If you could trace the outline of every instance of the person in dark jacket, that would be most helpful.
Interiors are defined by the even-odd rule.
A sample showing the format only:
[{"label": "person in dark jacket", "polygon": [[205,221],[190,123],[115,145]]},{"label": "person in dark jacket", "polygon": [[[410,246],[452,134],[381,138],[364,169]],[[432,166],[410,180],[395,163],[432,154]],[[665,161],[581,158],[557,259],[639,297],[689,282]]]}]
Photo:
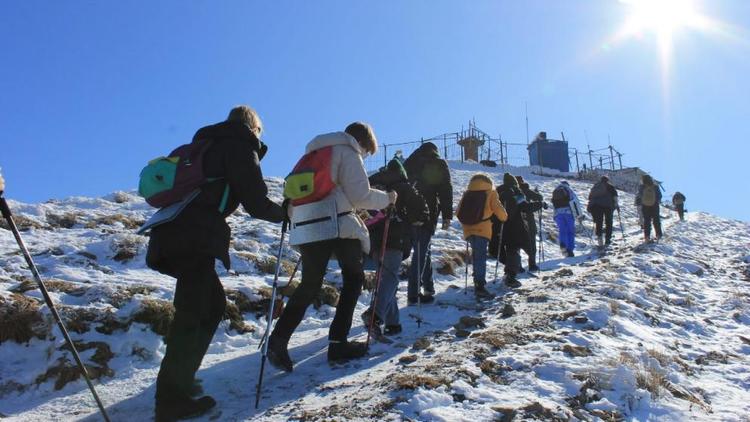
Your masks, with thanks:
[{"label": "person in dark jacket", "polygon": [[[410,228],[414,226],[420,226],[429,222],[429,211],[423,197],[408,183],[407,174],[399,159],[395,158],[388,163],[387,168],[369,177],[372,186],[387,191],[395,191],[397,196],[394,213],[391,218],[383,263],[383,269],[375,309],[375,324],[372,332],[378,337],[381,333],[381,326],[385,323],[385,328],[382,332],[387,335],[394,335],[402,332],[396,295],[399,282],[398,275],[401,262],[409,256],[411,247]],[[377,211],[366,223],[370,234],[371,244],[370,252],[365,261],[365,267],[377,270],[384,232],[386,215],[381,211]],[[369,327],[372,309],[369,309],[362,314],[363,323]]]},{"label": "person in dark jacket", "polygon": [[521,266],[520,249],[530,250],[529,229],[523,213],[532,213],[542,208],[543,203],[529,203],[520,189],[516,178],[508,172],[503,175],[503,183],[497,189],[500,200],[508,215],[508,220],[504,225],[497,220],[493,219],[493,233],[489,249],[493,255],[498,254],[498,246],[500,262],[504,263],[505,284],[511,287],[518,287],[522,284],[515,278],[520,271]]},{"label": "person in dark jacket", "polygon": [[[533,212],[525,212],[524,217],[526,221],[529,232],[529,244],[528,249],[524,249],[528,257],[528,271],[540,271],[536,261],[537,246],[536,242],[538,231],[535,215]],[[548,209],[548,204],[543,200],[543,196],[537,191],[532,191],[528,183],[524,181],[523,177],[519,175],[516,178],[520,188],[526,198],[527,201],[535,207],[537,203],[541,203],[542,209]]]},{"label": "person in dark jacket", "polygon": [[646,174],[642,176],[642,181],[638,188],[638,192],[635,199],[636,205],[641,211],[643,218],[644,241],[651,242],[651,227],[652,221],[654,227],[657,240],[663,237],[660,218],[660,204],[662,197],[661,190],[650,175]]},{"label": "person in dark jacket", "polygon": [[684,221],[685,206],[686,196],[680,192],[676,192],[672,198],[672,202],[678,213],[680,221]]},{"label": "person in dark jacket", "polygon": [[[430,212],[430,219],[428,223],[421,226],[412,227],[412,262],[410,269],[408,288],[408,300],[411,305],[419,300],[423,303],[429,303],[434,300],[433,296],[435,292],[432,273],[430,243],[436,229],[439,215],[442,215],[442,229],[447,230],[450,226],[450,222],[453,216],[453,195],[451,179],[449,169],[446,161],[440,158],[437,146],[430,142],[426,142],[411,154],[404,163],[409,179],[426,201]],[[421,285],[418,277],[422,274]],[[420,287],[424,290],[424,294],[420,291]]]},{"label": "person in dark jacket", "polygon": [[[610,183],[608,176],[602,176],[599,182],[595,183],[589,193],[587,210],[592,216],[594,223],[599,247],[610,246],[613,229],[613,215],[615,210],[619,209],[617,189]],[[606,231],[606,240],[603,238]],[[606,230],[602,229],[605,225]]]},{"label": "person in dark jacket", "polygon": [[[215,259],[219,260],[229,269],[229,255],[230,229],[225,219],[241,205],[251,216],[275,223],[282,222],[284,214],[282,208],[267,198],[267,188],[261,172],[260,160],[268,149],[258,139],[262,131],[262,125],[255,111],[247,106],[240,106],[231,110],[226,121],[202,128],[195,135],[192,142],[213,142],[203,157],[204,174],[211,178],[221,178],[203,186],[200,193],[173,221],[154,227],[151,232],[146,259],[148,267],[177,279],[174,298],[175,313],[166,338],[167,347],[156,382],[156,421],[172,420],[195,416],[203,413],[215,405],[213,397],[205,396],[195,400],[191,398],[191,391],[195,391],[195,376],[217,327],[223,316],[226,303],[225,294],[215,270]],[[220,210],[222,202],[226,205]]]}]

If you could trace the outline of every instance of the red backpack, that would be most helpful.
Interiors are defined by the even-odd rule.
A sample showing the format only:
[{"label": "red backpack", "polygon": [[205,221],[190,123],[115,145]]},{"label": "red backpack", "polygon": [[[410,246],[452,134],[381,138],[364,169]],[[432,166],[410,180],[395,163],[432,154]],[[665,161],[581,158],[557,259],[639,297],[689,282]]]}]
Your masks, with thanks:
[{"label": "red backpack", "polygon": [[311,152],[304,155],[285,179],[284,197],[290,199],[293,206],[297,206],[319,201],[327,197],[336,186],[331,177],[331,166],[333,146],[328,146]]}]

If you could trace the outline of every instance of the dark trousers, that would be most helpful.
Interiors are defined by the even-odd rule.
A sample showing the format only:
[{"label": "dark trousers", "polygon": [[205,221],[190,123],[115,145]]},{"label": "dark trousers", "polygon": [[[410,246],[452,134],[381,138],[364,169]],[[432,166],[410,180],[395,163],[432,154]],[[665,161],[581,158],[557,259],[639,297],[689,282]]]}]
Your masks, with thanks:
[{"label": "dark trousers", "polygon": [[177,277],[174,299],[175,314],[166,337],[166,352],[162,361],[156,384],[156,403],[188,399],[191,385],[217,328],[223,317],[226,304],[225,292],[215,271],[215,258],[204,256],[190,256],[171,264]]},{"label": "dark trousers", "polygon": [[595,226],[596,235],[600,236],[606,232],[605,238],[608,243],[611,239],[613,230],[613,218],[614,210],[611,208],[607,208],[596,206],[592,206],[590,210]]},{"label": "dark trousers", "polygon": [[521,266],[520,246],[501,245],[500,257],[501,261],[504,265],[504,273],[509,276],[514,277],[519,273]]},{"label": "dark trousers", "polygon": [[419,226],[410,226],[411,231],[412,253],[411,263],[409,271],[408,288],[407,294],[409,298],[416,298],[421,293],[420,288],[419,277],[420,271],[422,276],[421,287],[425,294],[433,296],[435,292],[432,273],[430,242],[434,231],[430,224]]},{"label": "dark trousers", "polygon": [[660,207],[657,205],[652,207],[642,206],[642,212],[644,220],[644,234],[646,238],[650,238],[651,232],[651,224],[653,223],[654,228],[657,239],[662,237],[662,231],[660,217]]},{"label": "dark trousers", "polygon": [[684,220],[684,203],[680,204],[677,204],[676,207],[679,217],[681,221]]},{"label": "dark trousers", "polygon": [[336,309],[335,315],[329,330],[329,340],[336,341],[346,341],[352,324],[353,313],[364,281],[362,248],[359,239],[343,239],[339,238],[300,245],[302,268],[302,281],[289,300],[275,327],[272,335],[287,342],[304,317],[307,308],[313,301],[320,291],[330,257],[335,253],[342,272],[343,286]]}]

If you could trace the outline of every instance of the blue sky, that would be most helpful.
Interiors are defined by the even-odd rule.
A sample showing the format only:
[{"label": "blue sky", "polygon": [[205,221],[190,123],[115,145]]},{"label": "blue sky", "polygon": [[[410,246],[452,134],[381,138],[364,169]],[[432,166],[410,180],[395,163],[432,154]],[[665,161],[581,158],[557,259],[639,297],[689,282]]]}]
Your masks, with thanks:
[{"label": "blue sky", "polygon": [[454,131],[473,117],[480,127],[507,140],[525,142],[524,104],[528,103],[530,131],[564,132],[571,145],[585,149],[584,130],[593,148],[607,146],[607,134],[625,155],[624,164],[640,166],[664,181],[668,192],[680,190],[688,196],[688,209],[703,210],[750,221],[744,166],[750,156],[748,139],[750,79],[750,2],[741,0],[694,0],[696,11],[723,23],[720,29],[678,28],[672,35],[670,63],[666,69],[656,31],[649,29],[617,41],[612,38],[634,14],[635,6],[616,0],[438,1],[118,1],[32,1],[0,3],[0,129],[0,164],[8,181],[7,196],[27,202],[77,195],[99,195],[136,186],[138,173],[146,161],[188,141],[197,128],[223,119],[231,106],[245,102],[256,107],[264,121],[270,151],[263,163],[265,175],[285,176],[314,134],[339,130],[352,120],[370,121],[382,143]]}]

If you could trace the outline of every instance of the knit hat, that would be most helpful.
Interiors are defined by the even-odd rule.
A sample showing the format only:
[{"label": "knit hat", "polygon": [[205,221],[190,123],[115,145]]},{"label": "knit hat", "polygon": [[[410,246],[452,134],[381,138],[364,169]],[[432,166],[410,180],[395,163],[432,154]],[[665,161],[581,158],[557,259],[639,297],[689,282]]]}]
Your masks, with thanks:
[{"label": "knit hat", "polygon": [[518,182],[515,177],[511,174],[506,172],[503,176],[503,184],[509,186],[518,186]]},{"label": "knit hat", "polygon": [[609,180],[608,176],[604,175],[602,176],[601,177],[601,181],[604,182],[608,182]]},{"label": "knit hat", "polygon": [[404,167],[401,162],[397,159],[393,159],[388,162],[387,167],[388,171],[396,173],[400,175],[403,181],[407,179],[407,173]]}]

